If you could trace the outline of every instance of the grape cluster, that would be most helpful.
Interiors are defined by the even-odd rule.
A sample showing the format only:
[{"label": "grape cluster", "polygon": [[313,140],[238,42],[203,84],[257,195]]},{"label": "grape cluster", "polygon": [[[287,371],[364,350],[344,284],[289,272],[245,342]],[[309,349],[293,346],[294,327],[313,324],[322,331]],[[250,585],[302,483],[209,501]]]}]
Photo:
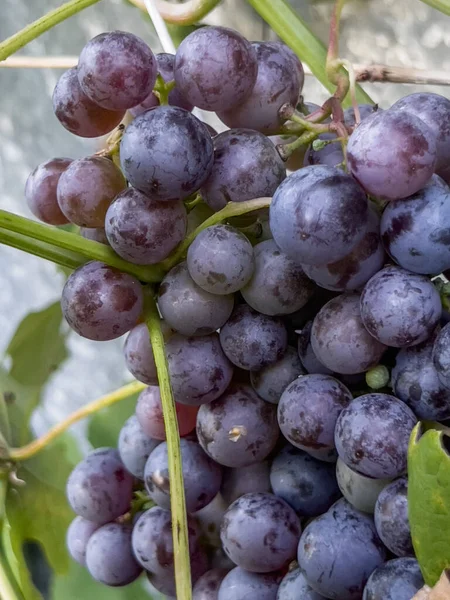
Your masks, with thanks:
[{"label": "grape cluster", "polygon": [[[332,127],[339,115],[321,119],[332,128],[320,137],[322,147],[297,148],[286,165],[277,146],[297,138],[284,135],[281,106],[289,104],[303,115],[316,116],[321,109],[302,100],[303,67],[291,50],[279,42],[248,42],[237,32],[221,27],[202,27],[186,37],[175,54],[156,55],[133,34],[117,31],[96,36],[81,52],[78,66],[62,75],[53,93],[54,111],[61,124],[76,135],[92,138],[113,131],[128,110],[132,118],[120,141],[120,158],[108,153],[75,160],[60,157],[39,165],[28,179],[25,196],[34,215],[48,224],[75,223],[84,237],[105,244],[130,264],[161,267],[164,275],[155,290],[178,421],[188,522],[194,600],[409,600],[423,582],[412,545],[408,515],[407,445],[418,418],[443,421],[450,418],[450,323],[442,328],[441,298],[432,278],[450,269],[450,113],[450,101],[435,94],[411,94],[384,111],[367,105],[345,112],[340,125],[350,134],[343,146]],[[74,469],[67,483],[67,496],[76,516],[67,533],[68,551],[97,580],[111,586],[127,585],[144,571],[153,586],[168,597],[175,597],[174,561],[168,451],[157,370],[143,314],[144,296],[141,281],[95,260],[76,269],[68,279],[62,294],[62,311],[72,329],[85,338],[103,341],[126,335],[123,357],[131,374],[148,387],[140,394],[134,415],[123,425],[116,448],[95,449]],[[219,222],[201,231],[175,265],[166,260],[186,237],[191,199],[199,192],[211,215],[228,205],[273,196],[270,209],[258,211],[250,220]],[[392,381],[369,389],[364,374],[379,364],[392,368]],[[215,112],[228,129],[217,135],[191,112],[194,107]]]}]

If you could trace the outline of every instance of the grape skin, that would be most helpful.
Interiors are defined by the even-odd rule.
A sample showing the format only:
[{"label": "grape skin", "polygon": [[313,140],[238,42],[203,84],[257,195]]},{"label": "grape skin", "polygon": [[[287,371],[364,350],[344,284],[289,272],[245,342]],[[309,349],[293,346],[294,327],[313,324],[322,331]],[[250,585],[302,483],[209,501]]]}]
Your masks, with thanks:
[{"label": "grape skin", "polygon": [[[313,165],[321,165],[331,167],[337,167],[344,163],[344,156],[340,142],[332,142],[317,151],[311,145],[307,151],[304,158],[304,166]],[[335,140],[338,136],[333,133],[323,133],[318,136],[317,140],[326,141]]]},{"label": "grape skin", "polygon": [[207,572],[198,579],[193,589],[193,595],[192,600],[218,600],[218,594],[221,583],[227,573],[227,569],[221,569],[215,568]]},{"label": "grape skin", "polygon": [[109,246],[109,244],[104,228],[86,228],[80,227],[80,235],[86,239],[98,242]]},{"label": "grape skin", "polygon": [[334,373],[318,360],[312,348],[311,339],[312,321],[306,323],[302,330],[297,330],[296,332],[298,336],[298,354],[302,364],[308,373],[313,374],[320,374],[331,375]]},{"label": "grape skin", "polygon": [[130,108],[142,102],[151,91],[155,83],[157,75],[157,64],[156,59],[151,50],[143,40],[131,33],[120,31],[114,31],[97,35],[86,44],[81,52],[78,63],[78,79],[83,92],[94,102],[105,109],[114,110],[122,110]]},{"label": "grape skin", "polygon": [[223,472],[223,476],[221,488],[221,493],[228,506],[229,505],[243,495],[252,492],[271,492],[270,473],[269,461],[262,461],[250,465],[239,468],[225,468]]},{"label": "grape skin", "polygon": [[245,301],[254,309],[263,314],[274,316],[292,313],[301,309],[312,297],[315,287],[305,274],[300,266],[285,254],[281,252],[273,240],[268,240],[258,243],[254,248],[255,266],[253,274],[248,283],[240,290]]},{"label": "grape skin", "polygon": [[287,573],[281,582],[277,593],[276,600],[324,600],[324,597],[313,590],[308,583],[303,572],[297,567]]},{"label": "grape skin", "polygon": [[86,338],[99,341],[105,341],[115,339],[126,333],[137,323],[143,308],[143,298],[142,289],[138,281],[129,275],[121,272],[96,261],[92,261],[76,269],[69,277],[63,289],[61,300],[62,311],[71,328],[80,335]]},{"label": "grape skin", "polygon": [[161,314],[169,326],[178,332],[186,336],[198,336],[213,333],[227,322],[233,310],[234,298],[232,294],[222,295],[212,294],[204,290],[193,281],[189,274],[186,262],[181,262],[169,271],[160,285],[158,295],[158,306]]},{"label": "grape skin", "polygon": [[276,596],[279,585],[280,575],[276,573],[269,573],[265,574],[259,573],[251,573],[239,567],[234,567],[225,577],[221,583],[217,597],[217,600],[256,600],[276,600]]},{"label": "grape skin", "polygon": [[165,259],[185,237],[187,226],[187,213],[182,201],[164,202],[158,202],[133,188],[128,188],[117,195],[109,207],[105,217],[105,228],[108,241],[117,254],[131,263],[143,265],[149,265],[157,263]]},{"label": "grape skin", "polygon": [[111,111],[102,108],[88,98],[84,93],[79,84],[76,66],[65,72],[60,78],[57,83],[53,93],[53,108],[55,115],[61,124],[69,131],[78,136],[86,138],[92,138],[107,134],[113,130],[121,121],[125,114],[125,111]]},{"label": "grape skin", "polygon": [[250,374],[251,385],[256,392],[263,400],[277,405],[282,394],[288,385],[298,377],[306,373],[302,366],[296,350],[292,347],[288,346],[284,355],[280,360],[265,367],[258,371],[251,371]]},{"label": "grape skin", "polygon": [[338,486],[346,500],[357,510],[370,514],[374,513],[376,502],[381,491],[390,483],[391,479],[375,479],[365,476],[349,468],[341,458],[338,458],[336,465],[336,475]]},{"label": "grape skin", "polygon": [[221,528],[221,541],[226,554],[239,566],[247,571],[258,573],[268,573],[286,567],[295,556],[301,531],[300,521],[294,511],[284,500],[268,493],[250,493],[244,495],[231,504],[224,516]]},{"label": "grape skin", "polygon": [[240,384],[232,384],[221,397],[208,404],[202,405],[197,416],[197,429],[198,441],[207,454],[214,460],[224,466],[237,468],[247,466],[264,460],[273,449],[278,439],[279,431],[276,419],[276,407],[260,399],[250,386]]},{"label": "grape skin", "polygon": [[432,357],[434,366],[440,381],[446,388],[450,388],[450,325],[446,324],[438,334],[434,343]]},{"label": "grape skin", "polygon": [[261,197],[271,197],[279,185],[286,178],[286,169],[284,164],[272,142],[262,134],[250,129],[241,128],[228,130],[214,137],[214,162],[210,175],[201,188],[201,194],[207,204],[216,212],[224,208],[229,201],[241,202]]},{"label": "grape skin", "polygon": [[[123,352],[127,368],[136,379],[148,385],[158,385],[158,378],[148,329],[145,323],[140,323],[131,329],[125,341]],[[165,342],[169,339],[173,332],[163,319],[160,324]]]},{"label": "grape skin", "polygon": [[122,169],[130,185],[157,201],[171,201],[184,199],[199,189],[209,176],[213,165],[213,142],[205,125],[189,112],[177,107],[161,106],[145,112],[134,119],[125,130],[120,145],[120,156]]},{"label": "grape skin", "polygon": [[37,166],[28,177],[25,186],[25,196],[30,211],[39,219],[47,224],[56,225],[62,225],[68,223],[66,216],[62,212],[57,201],[57,185],[61,175],[71,163],[73,159],[65,158],[53,158]]},{"label": "grape skin", "polygon": [[120,169],[110,160],[104,157],[93,156],[86,158],[74,160],[60,176],[57,188],[58,203],[62,211],[69,221],[79,226],[96,228],[105,226],[105,217],[109,206],[116,195],[126,188],[126,181]]},{"label": "grape skin", "polygon": [[352,469],[366,476],[383,479],[398,477],[406,471],[407,461],[407,452],[410,434],[417,422],[417,418],[407,405],[393,396],[381,393],[371,393],[359,397],[353,400],[351,404],[341,412],[337,420],[335,434],[335,440],[336,448],[341,459]]},{"label": "grape skin", "polygon": [[402,477],[387,485],[381,492],[376,503],[374,513],[375,525],[379,536],[387,548],[394,554],[399,557],[414,556],[414,552],[408,515],[408,507],[407,490],[408,482],[406,477]]},{"label": "grape skin", "polygon": [[210,111],[215,111],[231,109],[246,99],[249,95],[256,81],[258,68],[255,50],[250,43],[237,32],[224,27],[204,27],[189,34],[181,43],[176,52],[174,68],[174,75],[176,86],[184,97],[196,107]]},{"label": "grape skin", "polygon": [[361,318],[368,332],[381,343],[398,348],[416,345],[430,337],[441,316],[442,308],[439,293],[429,279],[394,266],[387,266],[371,278],[364,288],[361,295]]},{"label": "grape skin", "polygon": [[136,416],[132,415],[124,424],[120,431],[118,441],[118,452],[123,463],[129,472],[136,477],[140,479],[144,479],[144,468],[148,458],[153,449],[159,444],[159,440],[153,439],[145,434]]},{"label": "grape skin", "polygon": [[66,542],[67,548],[71,557],[82,566],[86,566],[86,550],[87,544],[91,536],[100,526],[99,524],[85,519],[83,517],[77,516],[71,523],[67,531],[66,538]]},{"label": "grape skin", "polygon": [[362,600],[411,600],[424,584],[423,577],[417,560],[413,558],[396,558],[388,561],[373,571],[365,587]]}]

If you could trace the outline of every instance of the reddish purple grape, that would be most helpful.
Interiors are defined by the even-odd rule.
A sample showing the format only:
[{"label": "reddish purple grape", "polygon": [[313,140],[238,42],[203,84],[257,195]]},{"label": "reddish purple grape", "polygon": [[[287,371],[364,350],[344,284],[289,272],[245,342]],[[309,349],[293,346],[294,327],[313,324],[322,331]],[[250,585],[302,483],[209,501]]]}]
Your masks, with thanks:
[{"label": "reddish purple grape", "polygon": [[71,163],[73,159],[63,158],[53,158],[37,166],[29,176],[26,183],[25,190],[25,196],[29,207],[31,211],[37,218],[46,223],[53,225],[62,225],[68,223],[68,220],[61,210],[57,200],[57,186],[61,175]]},{"label": "reddish purple grape", "polygon": [[100,526],[99,524],[85,519],[83,517],[77,516],[71,523],[67,531],[66,538],[66,543],[70,556],[81,565],[85,567],[86,561],[86,549],[88,541],[92,535]]},{"label": "reddish purple grape", "polygon": [[[124,356],[127,368],[133,376],[140,381],[148,385],[158,385],[158,377],[151,344],[148,329],[145,323],[140,323],[132,329],[126,339],[124,346]],[[173,332],[163,319],[161,321],[161,327],[165,342],[169,339]]]},{"label": "reddish purple grape", "polygon": [[85,228],[81,227],[80,232],[81,236],[87,239],[101,243],[109,246],[109,244],[104,228]]}]

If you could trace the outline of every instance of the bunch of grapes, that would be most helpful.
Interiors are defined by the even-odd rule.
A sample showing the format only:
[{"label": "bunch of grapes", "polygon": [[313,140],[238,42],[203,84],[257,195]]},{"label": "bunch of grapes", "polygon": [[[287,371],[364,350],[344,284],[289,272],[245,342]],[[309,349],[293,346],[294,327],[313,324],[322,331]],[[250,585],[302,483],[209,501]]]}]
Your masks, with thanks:
[{"label": "bunch of grapes", "polygon": [[[76,160],[57,158],[40,165],[29,177],[25,194],[32,212],[47,224],[78,224],[81,235],[107,245],[130,264],[162,266],[186,237],[189,204],[198,193],[214,214],[232,203],[273,196],[270,209],[258,211],[249,221],[217,223],[200,231],[180,261],[169,269],[155,290],[180,432],[194,600],[409,600],[423,583],[411,540],[407,502],[407,445],[417,419],[444,421],[450,418],[450,325],[444,326],[440,295],[432,280],[450,268],[450,143],[450,101],[434,93],[411,94],[385,110],[364,105],[343,115],[302,101],[303,66],[289,48],[278,42],[250,43],[237,32],[221,27],[203,27],[187,36],[175,54],[154,54],[140,38],[120,30],[95,37],[81,52],[78,66],[63,74],[53,96],[55,114],[64,127],[78,136],[96,137],[113,131],[128,111],[132,118],[120,140],[120,162],[107,153]],[[168,453],[157,370],[143,314],[144,295],[141,283],[130,275],[94,260],[72,272],[63,290],[62,310],[71,328],[83,337],[104,342],[127,334],[123,354],[131,375],[148,386],[138,398],[135,414],[123,425],[116,448],[97,448],[76,466],[67,483],[67,497],[76,515],[66,536],[70,553],[97,580],[109,586],[126,586],[144,572],[155,589],[171,598],[175,593]],[[318,144],[295,148],[286,164],[279,146],[295,140],[284,117],[286,104],[304,119],[331,125]],[[190,112],[195,108],[215,112],[228,129],[218,135]]]}]

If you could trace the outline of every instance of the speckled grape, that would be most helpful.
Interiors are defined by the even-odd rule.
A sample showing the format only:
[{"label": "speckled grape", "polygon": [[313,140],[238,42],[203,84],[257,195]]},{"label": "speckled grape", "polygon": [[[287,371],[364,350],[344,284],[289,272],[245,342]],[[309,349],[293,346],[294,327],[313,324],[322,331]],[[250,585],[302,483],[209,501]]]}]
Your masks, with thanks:
[{"label": "speckled grape", "polygon": [[288,385],[298,377],[306,373],[299,359],[298,354],[294,348],[288,346],[284,355],[280,360],[265,367],[258,371],[252,371],[250,374],[251,383],[253,388],[261,398],[269,402],[276,404],[278,403],[282,394]]},{"label": "speckled grape", "polygon": [[312,322],[310,321],[304,325],[304,327],[300,330],[296,330],[298,337],[298,353],[302,364],[308,373],[313,374],[332,374],[333,372],[320,362],[317,358],[312,348],[311,339]]},{"label": "speckled grape", "polygon": [[208,571],[198,579],[193,589],[192,596],[192,600],[218,600],[218,595],[220,586],[228,570],[216,568]]},{"label": "speckled grape", "polygon": [[[157,372],[150,340],[148,328],[145,323],[141,323],[132,328],[125,341],[123,350],[126,365],[131,374],[140,381],[148,385],[157,385],[158,381]],[[165,341],[169,339],[173,332],[163,319],[161,321],[161,327]]]},{"label": "speckled grape", "polygon": [[411,600],[424,584],[423,577],[417,560],[413,558],[396,558],[388,561],[373,571],[365,587],[362,600]]},{"label": "speckled grape", "polygon": [[57,201],[57,196],[56,192],[59,179],[61,175],[71,163],[73,159],[65,158],[53,158],[37,166],[28,177],[25,186],[25,197],[30,211],[40,220],[48,224],[55,225],[67,224],[68,220],[61,210]]},{"label": "speckled grape", "polygon": [[153,449],[160,443],[159,440],[153,439],[145,434],[136,416],[132,415],[124,424],[120,431],[117,446],[120,457],[124,465],[131,474],[140,479],[144,479],[144,468],[148,458]]},{"label": "speckled grape", "polygon": [[276,600],[276,596],[279,585],[280,577],[279,573],[269,573],[265,574],[259,573],[251,573],[239,567],[236,567],[228,573],[222,582],[217,596],[217,600],[253,600],[256,598],[259,600]]},{"label": "speckled grape", "polygon": [[412,543],[410,526],[408,516],[408,505],[407,490],[408,482],[406,477],[401,477],[388,485],[382,490],[377,500],[374,513],[375,525],[379,536],[387,548],[394,554],[399,557],[414,556],[414,552]]},{"label": "speckled grape", "polygon": [[324,597],[313,590],[309,585],[302,570],[298,567],[289,571],[284,577],[278,589],[276,600],[324,600]]},{"label": "speckled grape", "polygon": [[446,324],[438,334],[434,342],[432,357],[434,366],[440,381],[446,388],[450,388],[450,324]]}]

